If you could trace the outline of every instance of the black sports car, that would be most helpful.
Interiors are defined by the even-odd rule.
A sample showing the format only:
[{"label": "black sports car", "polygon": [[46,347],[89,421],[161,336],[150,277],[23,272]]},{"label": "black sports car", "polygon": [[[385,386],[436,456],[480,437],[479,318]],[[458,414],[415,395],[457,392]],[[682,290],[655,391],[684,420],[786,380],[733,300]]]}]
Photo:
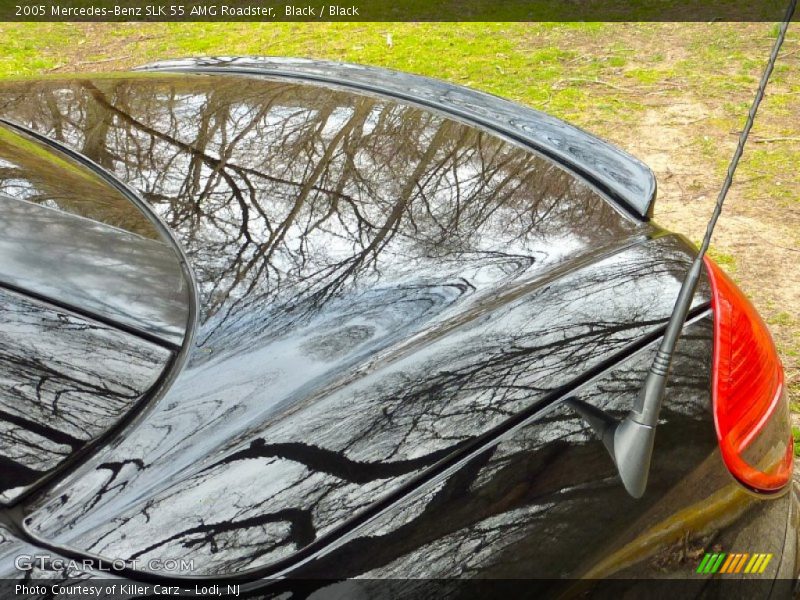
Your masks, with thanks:
[{"label": "black sports car", "polygon": [[[147,584],[135,593],[156,593],[156,586],[235,585],[267,595],[291,592],[290,581],[304,581],[301,596],[339,589],[331,580],[364,578],[360,591],[370,596],[392,579],[391,596],[433,592],[432,581],[539,579],[536,590],[571,595],[586,593],[597,579],[617,578],[622,589],[641,579],[684,579],[697,594],[711,581],[747,580],[786,598],[798,571],[798,504],[791,483],[793,451],[782,371],[768,330],[746,298],[711,260],[697,292],[674,358],[645,493],[636,499],[623,487],[614,462],[577,405],[624,416],[641,386],[695,250],[686,240],[651,223],[657,183],[648,167],[602,140],[551,117],[489,95],[415,76],[367,67],[305,60],[220,58],[159,63],[128,73],[0,83],[0,575],[24,581],[112,578]],[[469,588],[442,585],[436,595],[460,594]]]}]

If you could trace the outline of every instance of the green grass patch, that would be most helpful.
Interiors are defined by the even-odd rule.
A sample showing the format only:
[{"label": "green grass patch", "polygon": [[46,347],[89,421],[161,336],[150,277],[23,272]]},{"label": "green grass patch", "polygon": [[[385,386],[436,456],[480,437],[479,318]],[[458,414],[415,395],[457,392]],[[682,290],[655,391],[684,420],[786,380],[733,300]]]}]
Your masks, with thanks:
[{"label": "green grass patch", "polygon": [[781,311],[775,314],[774,314],[767,319],[767,322],[772,325],[790,326],[796,324],[796,320],[792,316],[792,315],[785,311]]},{"label": "green grass patch", "polygon": [[723,252],[713,247],[709,247],[708,252],[709,257],[726,271],[730,274],[734,274],[737,269],[737,262],[736,257],[731,254]]}]

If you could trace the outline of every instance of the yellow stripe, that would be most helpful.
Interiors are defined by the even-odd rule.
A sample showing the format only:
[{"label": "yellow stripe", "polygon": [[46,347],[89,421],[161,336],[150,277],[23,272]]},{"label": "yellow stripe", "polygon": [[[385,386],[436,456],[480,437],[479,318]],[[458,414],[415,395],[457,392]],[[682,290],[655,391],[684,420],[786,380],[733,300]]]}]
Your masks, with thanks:
[{"label": "yellow stripe", "polygon": [[754,554],[748,564],[744,571],[744,573],[749,573],[751,572],[753,567],[760,557],[760,554]]},{"label": "yellow stripe", "polygon": [[756,562],[753,566],[751,572],[755,574],[756,573],[757,573],[766,555],[764,554],[759,554],[759,556]]},{"label": "yellow stripe", "polygon": [[773,556],[773,554],[766,554],[763,563],[762,563],[760,568],[759,573],[763,573]]},{"label": "yellow stripe", "polygon": [[728,569],[732,562],[734,562],[734,559],[738,558],[739,554],[729,554],[727,558],[721,568],[719,572],[722,573],[727,573]]}]

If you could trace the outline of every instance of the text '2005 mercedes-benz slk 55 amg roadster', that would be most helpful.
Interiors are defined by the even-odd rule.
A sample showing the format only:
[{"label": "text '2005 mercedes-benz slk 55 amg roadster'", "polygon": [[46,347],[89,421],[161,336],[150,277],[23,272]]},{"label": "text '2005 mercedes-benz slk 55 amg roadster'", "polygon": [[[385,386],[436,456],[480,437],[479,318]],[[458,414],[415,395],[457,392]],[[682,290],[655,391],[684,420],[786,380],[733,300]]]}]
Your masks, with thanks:
[{"label": "text '2005 mercedes-benz slk 55 amg roadster'", "polygon": [[649,168],[619,149],[557,119],[488,95],[424,78],[373,68],[306,60],[217,58],[166,62],[125,73],[0,83],[0,574],[21,580],[109,578],[151,584],[233,583],[260,595],[292,593],[290,581],[305,581],[302,597],[320,593],[335,580],[362,578],[365,592],[393,581],[393,596],[413,595],[434,580],[538,580],[539,590],[576,595],[599,579],[616,578],[623,589],[651,578],[683,579],[699,594],[713,581],[757,581],[767,592],[796,577],[798,511],[791,480],[793,452],[783,372],[769,333],[749,301],[717,265],[705,258],[666,366],[666,391],[656,411],[637,397],[656,361],[686,273],[698,252],[687,240],[652,223],[656,182]]}]

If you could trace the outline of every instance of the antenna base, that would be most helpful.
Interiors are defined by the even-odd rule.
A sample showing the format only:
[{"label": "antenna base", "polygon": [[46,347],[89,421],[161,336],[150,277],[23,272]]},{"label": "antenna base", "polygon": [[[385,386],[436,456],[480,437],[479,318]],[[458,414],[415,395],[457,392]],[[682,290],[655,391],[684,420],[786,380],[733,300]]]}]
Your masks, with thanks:
[{"label": "antenna base", "polygon": [[655,428],[641,423],[636,420],[637,413],[631,412],[621,422],[602,410],[575,398],[570,398],[565,402],[582,416],[605,446],[616,466],[624,487],[633,498],[641,498],[646,490],[655,437]]}]

